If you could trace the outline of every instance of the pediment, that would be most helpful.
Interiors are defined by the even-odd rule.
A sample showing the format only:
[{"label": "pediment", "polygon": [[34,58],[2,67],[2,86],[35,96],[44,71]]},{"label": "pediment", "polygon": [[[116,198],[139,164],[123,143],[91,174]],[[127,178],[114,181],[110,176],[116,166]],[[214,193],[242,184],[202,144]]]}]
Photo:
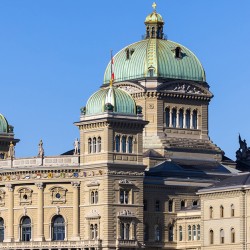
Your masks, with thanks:
[{"label": "pediment", "polygon": [[202,86],[196,83],[182,82],[174,82],[172,83],[164,83],[159,86],[158,91],[162,92],[171,93],[188,95],[192,95],[207,96],[212,97],[213,95],[209,90]]},{"label": "pediment", "polygon": [[91,211],[87,214],[85,218],[88,219],[99,219],[101,217],[97,210],[93,210]]},{"label": "pediment", "polygon": [[126,83],[118,83],[114,85],[119,88],[124,90],[130,94],[136,93],[143,92],[145,91],[143,87],[142,89],[142,87],[137,85],[137,84],[132,83],[128,83],[124,82]]}]

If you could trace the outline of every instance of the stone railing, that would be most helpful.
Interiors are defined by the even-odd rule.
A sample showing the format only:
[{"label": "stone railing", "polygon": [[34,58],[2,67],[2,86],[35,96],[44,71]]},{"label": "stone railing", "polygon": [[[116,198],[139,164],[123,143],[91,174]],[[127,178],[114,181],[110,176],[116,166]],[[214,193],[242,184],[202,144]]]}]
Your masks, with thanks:
[{"label": "stone railing", "polygon": [[118,242],[115,244],[119,247],[137,247],[138,245],[138,241],[136,240],[120,240],[122,239],[116,241]]},{"label": "stone railing", "polygon": [[41,166],[48,167],[67,166],[73,166],[71,167],[79,166],[79,156],[75,156],[69,155],[71,156],[57,156],[53,157],[53,156],[41,158],[37,157],[25,158],[19,158],[11,160],[10,159],[4,160],[0,160],[0,169],[3,168],[17,168],[32,167]]},{"label": "stone railing", "polygon": [[1,242],[0,245],[0,249],[63,249],[61,248],[66,249],[64,248],[71,249],[86,247],[89,247],[97,249],[97,248],[101,248],[102,242],[101,240],[87,240],[85,241],[53,241],[49,242],[45,241],[39,242],[32,241],[20,242],[11,242],[13,243],[5,242]]}]

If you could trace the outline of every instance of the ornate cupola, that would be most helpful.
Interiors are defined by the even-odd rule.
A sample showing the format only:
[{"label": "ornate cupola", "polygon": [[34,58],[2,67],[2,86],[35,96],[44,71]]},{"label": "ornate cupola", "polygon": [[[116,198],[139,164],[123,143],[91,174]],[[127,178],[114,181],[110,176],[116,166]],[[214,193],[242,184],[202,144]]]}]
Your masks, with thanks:
[{"label": "ornate cupola", "polygon": [[154,9],[152,13],[147,16],[145,20],[146,30],[146,39],[152,38],[163,39],[164,37],[163,29],[164,23],[162,16],[156,12],[156,3],[153,3],[152,7]]}]

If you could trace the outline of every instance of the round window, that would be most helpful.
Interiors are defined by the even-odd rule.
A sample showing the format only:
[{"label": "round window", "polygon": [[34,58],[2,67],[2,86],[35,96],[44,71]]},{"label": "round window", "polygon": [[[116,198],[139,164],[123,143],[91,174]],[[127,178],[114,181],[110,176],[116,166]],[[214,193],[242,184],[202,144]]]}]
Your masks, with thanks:
[{"label": "round window", "polygon": [[27,200],[28,198],[28,197],[25,193],[23,196],[23,199]]},{"label": "round window", "polygon": [[55,197],[58,199],[62,198],[61,197],[60,193],[56,193]]}]

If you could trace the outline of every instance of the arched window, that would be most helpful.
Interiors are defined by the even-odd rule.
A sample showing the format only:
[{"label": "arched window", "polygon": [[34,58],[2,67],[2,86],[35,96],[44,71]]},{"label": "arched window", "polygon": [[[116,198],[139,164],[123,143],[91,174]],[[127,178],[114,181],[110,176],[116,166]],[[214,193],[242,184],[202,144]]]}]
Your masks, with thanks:
[{"label": "arched window", "polygon": [[61,215],[57,215],[53,218],[52,223],[52,240],[55,241],[63,241],[65,238],[65,223],[64,219]]},{"label": "arched window", "polygon": [[149,31],[149,27],[147,27],[147,31],[146,34],[147,34],[146,38],[149,38],[150,36]]},{"label": "arched window", "polygon": [[224,231],[222,228],[220,231],[220,243],[223,244],[224,244]]},{"label": "arched window", "polygon": [[222,217],[223,219],[224,215],[224,208],[221,204],[220,209],[220,217]]},{"label": "arched window", "polygon": [[169,226],[169,232],[168,237],[168,241],[172,242],[173,240],[173,226],[171,226],[173,225]]},{"label": "arched window", "polygon": [[155,225],[155,241],[161,241],[161,235],[160,226],[159,225]]},{"label": "arched window", "polygon": [[189,129],[190,129],[190,110],[187,110],[186,113],[186,128]]},{"label": "arched window", "polygon": [[210,244],[214,244],[214,234],[213,230],[210,230],[209,234]]},{"label": "arched window", "polygon": [[128,153],[133,153],[133,139],[130,135],[130,137],[128,137]]},{"label": "arched window", "polygon": [[4,222],[3,218],[0,218],[0,242],[3,242],[4,240]]},{"label": "arched window", "polygon": [[197,225],[197,240],[200,240],[201,238],[201,236],[200,225]]},{"label": "arched window", "polygon": [[170,110],[171,109],[167,108],[165,110],[166,126],[166,127],[170,127]]},{"label": "arched window", "polygon": [[194,207],[198,206],[198,200],[194,200],[192,206],[193,204],[193,208]]},{"label": "arched window", "polygon": [[95,191],[94,197],[95,199],[95,204],[99,203],[98,202],[98,191]]},{"label": "arched window", "polygon": [[197,240],[196,235],[196,227],[194,224],[192,227],[192,240]]},{"label": "arched window", "polygon": [[234,204],[231,204],[231,216],[234,217],[235,215],[235,209]]},{"label": "arched window", "polygon": [[173,212],[173,200],[169,200],[168,203],[168,210],[169,212]]},{"label": "arched window", "polygon": [[122,136],[122,152],[125,153],[126,153],[126,136]]},{"label": "arched window", "polygon": [[235,230],[233,227],[231,230],[231,243],[235,243]]},{"label": "arched window", "polygon": [[121,239],[125,240],[129,240],[130,238],[130,224],[128,223],[121,223]]},{"label": "arched window", "polygon": [[188,240],[191,241],[192,237],[191,226],[189,224],[188,229]]},{"label": "arched window", "polygon": [[210,218],[213,218],[213,208],[214,207],[210,206],[209,211]]},{"label": "arched window", "polygon": [[22,218],[21,223],[21,240],[24,241],[30,241],[31,237],[31,221],[29,217],[26,216]]},{"label": "arched window", "polygon": [[176,124],[177,120],[176,122],[177,118],[177,112],[175,108],[173,109],[172,110],[172,127],[176,128]]},{"label": "arched window", "polygon": [[115,148],[116,152],[120,152],[120,136],[118,135],[116,135],[115,140]]},{"label": "arched window", "polygon": [[88,140],[88,153],[92,153],[92,140],[90,137]]},{"label": "arched window", "polygon": [[98,137],[98,145],[97,149],[98,147],[97,152],[101,152],[101,137]]},{"label": "arched window", "polygon": [[183,109],[180,109],[179,112],[179,128],[183,128],[183,123],[184,113]]},{"label": "arched window", "polygon": [[91,204],[94,204],[95,202],[95,198],[94,191],[91,191]]},{"label": "arched window", "polygon": [[193,124],[192,124],[194,129],[197,129],[197,110],[194,110],[193,113]]},{"label": "arched window", "polygon": [[181,58],[181,48],[180,47],[176,47],[175,52],[175,57],[177,58]]},{"label": "arched window", "polygon": [[147,224],[144,224],[144,241],[148,241],[149,237],[149,229]]},{"label": "arched window", "polygon": [[179,241],[182,241],[183,239],[183,235],[182,226],[179,226]]},{"label": "arched window", "polygon": [[96,139],[94,136],[93,141],[93,153],[96,153],[97,149],[96,151],[97,148]]},{"label": "arched window", "polygon": [[182,200],[181,203],[181,209],[184,209],[186,206],[186,204],[185,200]]},{"label": "arched window", "polygon": [[156,37],[155,36],[155,29],[156,28],[152,27],[152,38]]},{"label": "arched window", "polygon": [[93,240],[98,238],[98,225],[96,224],[91,224],[90,227],[90,238]]}]

